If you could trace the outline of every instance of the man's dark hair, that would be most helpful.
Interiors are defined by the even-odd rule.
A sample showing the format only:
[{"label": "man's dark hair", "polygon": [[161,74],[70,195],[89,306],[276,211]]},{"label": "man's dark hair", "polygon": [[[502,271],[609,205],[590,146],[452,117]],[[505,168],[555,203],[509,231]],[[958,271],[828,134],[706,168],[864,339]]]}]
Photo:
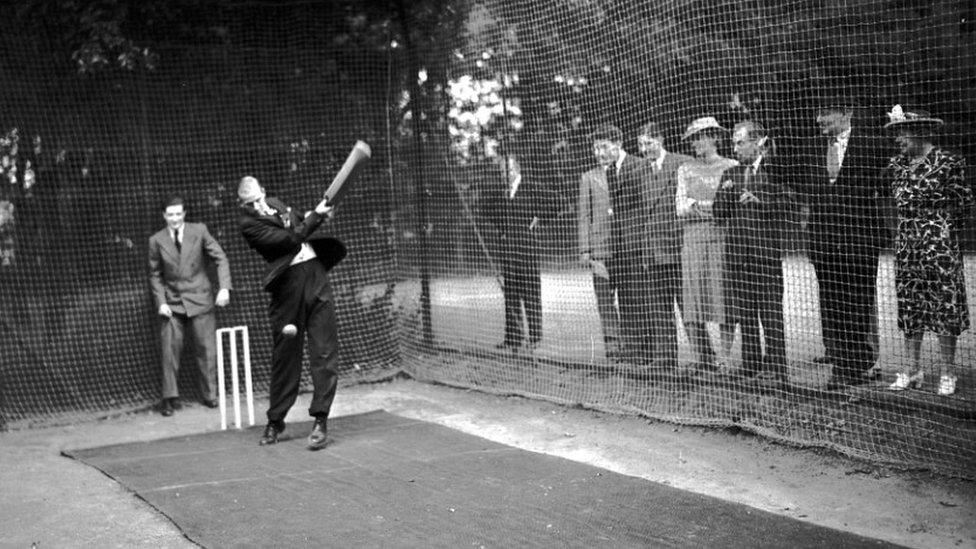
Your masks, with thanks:
[{"label": "man's dark hair", "polygon": [[164,211],[171,206],[183,206],[184,210],[186,210],[185,200],[179,195],[173,195],[167,199],[163,206],[163,211]]},{"label": "man's dark hair", "polygon": [[623,133],[617,126],[608,123],[599,125],[591,134],[591,139],[593,142],[598,141],[605,140],[618,143],[623,143]]},{"label": "man's dark hair", "polygon": [[654,138],[662,138],[663,140],[664,135],[663,131],[659,124],[655,121],[650,121],[642,126],[640,130],[638,135],[642,136],[646,136]]}]

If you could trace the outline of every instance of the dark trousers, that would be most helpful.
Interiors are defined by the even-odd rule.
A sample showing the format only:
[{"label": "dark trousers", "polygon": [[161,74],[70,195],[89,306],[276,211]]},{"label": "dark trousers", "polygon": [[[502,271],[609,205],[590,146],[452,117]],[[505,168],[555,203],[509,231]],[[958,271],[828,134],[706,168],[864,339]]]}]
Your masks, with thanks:
[{"label": "dark trousers", "polygon": [[612,356],[618,351],[620,322],[616,301],[617,297],[617,291],[616,286],[612,280],[598,276],[594,274],[592,278],[601,325],[604,339],[605,351],[608,356]]},{"label": "dark trousers", "polygon": [[616,282],[620,315],[620,326],[622,349],[622,358],[639,362],[651,361],[653,349],[649,327],[650,309],[648,290],[650,285],[648,271],[640,265],[639,261],[624,258],[614,261],[611,277]]},{"label": "dark trousers", "polygon": [[215,313],[211,311],[191,318],[184,314],[175,313],[169,318],[161,317],[160,331],[162,356],[162,398],[175,398],[179,396],[177,380],[186,328],[189,327],[193,338],[195,360],[199,371],[199,388],[202,399],[216,399],[215,384],[216,380]]},{"label": "dark trousers", "polygon": [[523,309],[528,327],[528,341],[535,344],[542,339],[542,322],[541,277],[539,266],[531,262],[511,263],[506,262],[502,265],[503,287],[505,314],[504,343],[511,345],[518,345],[523,339],[522,319]]},{"label": "dark trousers", "polygon": [[677,367],[678,347],[677,335],[678,327],[674,309],[680,286],[680,265],[676,263],[671,264],[651,265],[648,271],[648,282],[649,322],[650,344],[652,348],[652,358],[655,363],[662,366],[672,368]]},{"label": "dark trousers", "polygon": [[[782,263],[779,259],[750,258],[750,261],[728,265],[730,285],[727,295],[732,296],[730,313],[740,324],[742,336],[742,348],[743,368],[746,374],[753,374],[763,370],[785,375],[786,371],[785,338],[783,309],[784,279]],[[766,355],[764,360],[760,327],[765,337]]]},{"label": "dark trousers", "polygon": [[874,361],[874,352],[872,348],[872,319],[875,301],[878,261],[877,254],[858,252],[846,252],[839,246],[836,253],[819,255],[814,263],[819,286],[820,309],[822,336],[827,358],[835,365],[834,375],[845,376],[858,376],[870,369]]},{"label": "dark trousers", "polygon": [[[338,340],[335,307],[325,269],[314,259],[287,268],[273,291],[270,311],[273,340],[271,379],[269,394],[270,403],[267,415],[269,422],[282,421],[297,398],[300,389],[303,343],[307,334],[311,377],[313,384],[313,394],[309,410],[310,416],[327,418],[336,393],[338,376]],[[298,332],[294,337],[284,337],[280,330],[288,324],[296,325]]]}]

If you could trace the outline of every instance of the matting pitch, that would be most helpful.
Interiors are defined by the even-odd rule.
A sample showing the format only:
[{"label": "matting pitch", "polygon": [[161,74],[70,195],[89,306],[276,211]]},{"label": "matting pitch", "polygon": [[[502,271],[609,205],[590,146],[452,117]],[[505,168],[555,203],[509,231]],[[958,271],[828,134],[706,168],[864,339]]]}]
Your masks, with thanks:
[{"label": "matting pitch", "polygon": [[63,453],[102,471],[170,518],[191,541],[210,547],[705,547],[893,547],[887,543],[823,527],[564,459],[514,448],[431,423],[379,411],[330,419],[329,447],[314,453],[303,448],[311,423],[289,425],[279,445],[258,447],[259,429],[221,431],[159,440],[68,451]]}]

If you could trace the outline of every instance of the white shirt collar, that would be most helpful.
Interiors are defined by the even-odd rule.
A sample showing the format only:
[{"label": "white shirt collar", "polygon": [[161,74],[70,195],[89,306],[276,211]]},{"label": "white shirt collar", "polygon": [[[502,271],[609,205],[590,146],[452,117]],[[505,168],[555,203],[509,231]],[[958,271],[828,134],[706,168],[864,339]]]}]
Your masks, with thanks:
[{"label": "white shirt collar", "polygon": [[837,142],[842,148],[846,149],[852,132],[852,128],[848,128],[839,134],[835,138]]},{"label": "white shirt collar", "polygon": [[614,162],[615,172],[613,173],[618,173],[627,154],[623,149],[621,149],[617,159],[615,163]]},{"label": "white shirt collar", "polygon": [[665,157],[669,152],[662,148],[661,152],[657,158],[654,162],[655,166],[658,171],[662,170]]},{"label": "white shirt collar", "polygon": [[751,165],[752,171],[754,174],[757,173],[760,166],[763,160],[763,156],[761,154]]},{"label": "white shirt collar", "polygon": [[518,173],[511,182],[509,186],[509,198],[513,199],[518,190],[522,177],[520,173]]}]

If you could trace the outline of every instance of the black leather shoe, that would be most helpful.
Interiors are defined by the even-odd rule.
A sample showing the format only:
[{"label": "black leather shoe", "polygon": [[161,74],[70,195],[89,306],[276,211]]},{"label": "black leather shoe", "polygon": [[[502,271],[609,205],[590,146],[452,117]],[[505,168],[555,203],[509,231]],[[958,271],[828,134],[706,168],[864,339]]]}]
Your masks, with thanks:
[{"label": "black leather shoe", "polygon": [[161,402],[159,407],[161,415],[165,417],[169,417],[173,415],[173,408],[171,403],[171,399],[165,398]]},{"label": "black leather shoe", "polygon": [[182,405],[178,397],[174,397],[169,399],[170,405],[172,409],[173,410],[180,410],[182,409]]},{"label": "black leather shoe", "polygon": [[202,404],[208,408],[209,408],[213,409],[218,407],[218,401],[215,399],[203,399]]},{"label": "black leather shoe", "polygon": [[259,446],[271,445],[277,443],[279,434],[285,430],[285,426],[284,422],[269,422],[266,427],[262,436],[259,442]]},{"label": "black leather shoe", "polygon": [[307,446],[309,450],[318,450],[324,448],[326,445],[327,433],[327,418],[321,417],[316,418],[316,419],[311,432],[308,438],[308,444]]}]

